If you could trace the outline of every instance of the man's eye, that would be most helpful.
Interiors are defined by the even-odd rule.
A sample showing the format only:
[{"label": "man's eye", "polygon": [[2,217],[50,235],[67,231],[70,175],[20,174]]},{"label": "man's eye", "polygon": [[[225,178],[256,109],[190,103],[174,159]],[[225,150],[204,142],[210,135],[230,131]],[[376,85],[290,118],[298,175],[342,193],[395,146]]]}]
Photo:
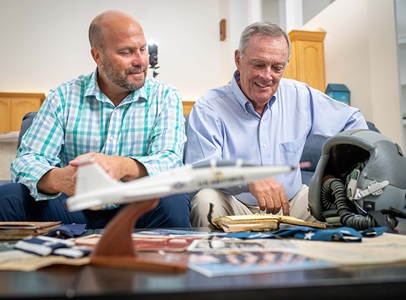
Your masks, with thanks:
[{"label": "man's eye", "polygon": [[131,51],[129,50],[123,50],[119,52],[121,55],[130,55],[131,53]]},{"label": "man's eye", "polygon": [[284,69],[284,66],[273,66],[272,68],[275,73],[282,73]]},{"label": "man's eye", "polygon": [[253,67],[257,69],[262,69],[266,66],[263,64],[253,64]]}]

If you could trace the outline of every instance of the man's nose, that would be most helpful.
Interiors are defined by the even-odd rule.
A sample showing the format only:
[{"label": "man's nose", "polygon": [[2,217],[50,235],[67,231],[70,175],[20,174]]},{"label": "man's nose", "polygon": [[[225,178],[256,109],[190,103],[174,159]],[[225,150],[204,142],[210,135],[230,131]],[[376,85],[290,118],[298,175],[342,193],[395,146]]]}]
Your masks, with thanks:
[{"label": "man's nose", "polygon": [[143,54],[144,53],[136,52],[135,52],[132,59],[132,64],[133,66],[137,66],[141,65],[142,66],[146,65],[148,60],[148,56]]},{"label": "man's nose", "polygon": [[267,67],[262,70],[262,77],[267,80],[272,80],[274,75],[275,75],[275,73],[273,69],[271,68],[273,67]]}]

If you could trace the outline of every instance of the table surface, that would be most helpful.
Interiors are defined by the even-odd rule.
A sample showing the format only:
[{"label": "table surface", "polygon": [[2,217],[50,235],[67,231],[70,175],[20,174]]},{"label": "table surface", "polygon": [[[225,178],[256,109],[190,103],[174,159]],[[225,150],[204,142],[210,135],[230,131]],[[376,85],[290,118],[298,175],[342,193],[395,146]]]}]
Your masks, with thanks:
[{"label": "table surface", "polygon": [[[390,299],[401,296],[406,290],[406,262],[405,264],[319,269],[280,272],[261,274],[210,278],[192,270],[188,270],[184,273],[163,273],[111,268],[89,265],[80,267],[68,266],[54,266],[45,268],[32,272],[0,271],[0,299],[22,299],[26,298],[51,299],[149,299],[199,299],[243,299],[248,300],[250,296],[259,299],[321,299]],[[406,221],[399,230],[402,234],[406,233]]]}]

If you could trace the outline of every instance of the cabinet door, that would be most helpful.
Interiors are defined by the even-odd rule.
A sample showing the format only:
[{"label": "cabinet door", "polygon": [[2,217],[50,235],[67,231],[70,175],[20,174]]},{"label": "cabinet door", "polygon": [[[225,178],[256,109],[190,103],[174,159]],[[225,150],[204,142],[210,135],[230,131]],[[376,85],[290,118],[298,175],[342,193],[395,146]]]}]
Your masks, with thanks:
[{"label": "cabinet door", "polygon": [[310,86],[324,92],[326,88],[325,81],[324,56],[324,48],[322,42],[307,41],[303,41],[298,44],[297,52],[299,52],[298,57],[301,57],[298,61],[298,77],[300,81],[304,81]]},{"label": "cabinet door", "polygon": [[310,86],[324,92],[326,87],[325,82],[324,51],[324,44],[323,44],[326,33],[318,31],[308,31],[294,30],[289,33],[289,35],[291,42],[291,54],[290,61],[284,73],[284,77],[294,79],[306,83]]},{"label": "cabinet door", "polygon": [[10,98],[8,98],[0,97],[0,134],[5,133],[10,131]]},{"label": "cabinet door", "polygon": [[298,80],[297,67],[296,48],[294,43],[292,41],[291,46],[291,50],[289,63],[285,69],[283,77],[286,78],[288,78]]},{"label": "cabinet door", "polygon": [[41,100],[39,99],[27,98],[16,98],[11,101],[11,107],[10,114],[12,117],[10,121],[10,131],[19,131],[21,126],[22,120],[25,114],[29,112],[36,111],[38,111],[41,105]]}]

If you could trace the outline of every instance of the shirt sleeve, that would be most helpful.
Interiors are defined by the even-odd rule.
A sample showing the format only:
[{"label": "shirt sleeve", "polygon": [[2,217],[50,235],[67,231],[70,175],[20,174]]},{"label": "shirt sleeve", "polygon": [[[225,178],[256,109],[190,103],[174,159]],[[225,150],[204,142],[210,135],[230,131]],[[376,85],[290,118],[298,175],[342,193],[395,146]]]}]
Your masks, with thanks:
[{"label": "shirt sleeve", "polygon": [[58,196],[59,194],[52,195],[39,193],[37,188],[37,184],[44,174],[50,170],[60,165],[59,154],[63,145],[63,140],[64,134],[62,122],[60,123],[62,110],[57,92],[51,91],[35,117],[31,125],[27,130],[23,137],[15,159],[11,165],[12,181],[24,184],[30,191],[31,196],[36,200],[45,200],[52,199]]},{"label": "shirt sleeve", "polygon": [[142,163],[145,167],[149,175],[153,175],[168,171],[179,166],[183,165],[183,157],[184,145],[186,141],[185,128],[185,119],[183,113],[183,108],[180,93],[175,89],[170,89],[168,93],[165,93],[166,96],[160,99],[163,108],[153,121],[154,123],[150,139],[148,142],[148,155],[138,156],[134,156],[133,158]]},{"label": "shirt sleeve", "polygon": [[310,89],[311,104],[312,112],[311,110],[312,120],[312,133],[328,137],[332,137],[340,132],[351,129],[368,129],[368,127],[365,119],[358,108],[353,107],[331,98],[325,94],[315,89]]},{"label": "shirt sleeve", "polygon": [[[222,123],[219,117],[211,107],[203,107],[197,102],[193,107],[189,119],[187,133],[187,139],[185,151],[185,162],[190,164],[213,160],[220,160],[224,159],[222,154],[223,144],[223,131]],[[220,189],[230,195],[235,195],[247,192],[249,191],[247,184],[243,184],[239,185]]]},{"label": "shirt sleeve", "polygon": [[215,113],[210,107],[203,107],[197,102],[193,107],[189,117],[187,132],[187,139],[185,151],[185,162],[191,164],[205,161],[209,161],[213,159],[218,160],[222,160],[222,154],[223,142],[221,121]]}]

